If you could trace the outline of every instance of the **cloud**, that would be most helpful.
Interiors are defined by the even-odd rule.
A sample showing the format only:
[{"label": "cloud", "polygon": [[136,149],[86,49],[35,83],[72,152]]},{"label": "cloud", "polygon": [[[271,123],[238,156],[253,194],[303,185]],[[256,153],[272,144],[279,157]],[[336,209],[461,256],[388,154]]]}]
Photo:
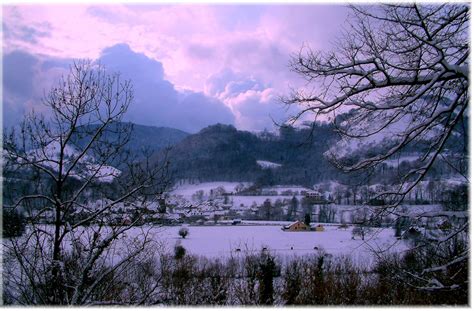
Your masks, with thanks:
[{"label": "cloud", "polygon": [[190,45],[186,47],[186,54],[191,58],[197,61],[206,60],[208,60],[216,56],[216,50],[213,48],[209,46],[203,44],[197,43],[191,43]]},{"label": "cloud", "polygon": [[[122,78],[131,80],[134,87],[134,100],[126,114],[125,119],[139,124],[172,127],[191,132],[195,132],[206,126],[217,123],[234,124],[234,116],[229,108],[217,98],[213,98],[201,92],[177,90],[171,82],[165,79],[165,72],[161,63],[142,54],[135,52],[126,44],[118,44],[103,50],[97,61],[104,65],[107,70],[120,73]],[[71,60],[48,58],[43,58],[23,52],[15,51],[4,56],[4,116],[10,120],[19,120],[26,111],[32,108],[38,109],[43,106],[39,104],[43,90],[49,90],[53,83],[44,81],[57,81],[60,75],[66,73]],[[13,124],[17,121],[3,123],[8,126]]]},{"label": "cloud", "polygon": [[134,103],[130,106],[127,116],[130,120],[141,124],[166,126],[178,128],[186,131],[195,132],[206,126],[216,123],[234,124],[234,117],[230,109],[217,99],[209,97],[201,92],[185,91],[178,91],[172,83],[165,79],[163,65],[159,62],[148,57],[143,54],[132,51],[127,44],[119,44],[104,50],[99,60],[107,69],[120,72],[123,77],[133,82],[135,93]]},{"label": "cloud", "polygon": [[38,112],[45,112],[45,106],[41,104],[41,99],[44,94],[43,91],[50,89],[53,84],[67,69],[64,65],[64,60],[59,59],[55,60],[38,57],[23,51],[14,51],[3,56],[3,126],[9,127],[18,123],[24,115],[33,109]]},{"label": "cloud", "polygon": [[[19,49],[37,55],[47,55],[50,59],[60,58],[64,59],[81,58],[102,59],[134,80],[137,104],[130,108],[130,120],[150,124],[166,124],[170,126],[169,120],[177,120],[178,114],[173,107],[182,107],[184,89],[207,95],[194,99],[207,101],[200,104],[205,107],[212,106],[221,113],[216,119],[231,120],[233,112],[236,124],[243,124],[247,127],[256,128],[244,107],[259,109],[259,114],[267,116],[267,123],[258,117],[257,124],[272,124],[268,115],[281,115],[285,113],[278,101],[278,96],[289,94],[290,88],[304,88],[306,81],[288,69],[291,54],[298,52],[303,43],[316,49],[327,49],[339,32],[347,16],[348,8],[341,5],[313,5],[120,5],[36,5],[8,6],[4,7],[3,22],[6,30],[3,45],[5,54]],[[255,96],[262,96],[264,91],[273,96],[270,104],[268,100],[257,100]],[[228,78],[220,75],[229,69],[235,76]],[[180,116],[184,118],[186,112],[180,108]],[[245,100],[243,94],[253,90],[252,97],[249,92]],[[207,97],[218,99],[220,105]],[[215,81],[210,83],[212,77]]]},{"label": "cloud", "polygon": [[50,36],[50,32],[41,29],[29,26],[24,25],[18,27],[13,30],[4,23],[2,23],[4,36],[7,39],[13,37],[32,44],[36,44],[41,37],[46,37]]},{"label": "cloud", "polygon": [[159,62],[149,58],[143,54],[132,51],[128,44],[118,44],[104,49],[99,59],[104,65],[110,69],[117,70],[132,79],[133,79],[135,83],[141,83],[146,81],[150,83],[155,83],[159,81],[163,81],[164,73],[163,65]]},{"label": "cloud", "polygon": [[281,123],[286,120],[288,112],[279,99],[278,92],[269,85],[266,85],[254,77],[246,75],[242,73],[237,73],[228,68],[226,68],[218,73],[209,77],[206,83],[206,92],[218,98],[230,107],[236,118],[236,124],[237,128],[247,130],[261,130],[265,128],[270,129],[274,127],[275,123]]},{"label": "cloud", "polygon": [[27,53],[18,51],[5,55],[3,59],[3,73],[5,78],[3,84],[4,91],[13,93],[26,98],[33,96],[33,86],[34,82],[33,77],[35,73],[35,67],[38,63],[38,59]]},{"label": "cloud", "polygon": [[225,68],[219,72],[210,76],[206,81],[205,92],[213,96],[224,98],[237,95],[242,92],[253,89],[254,90],[263,90],[265,86],[262,84],[255,78],[251,76],[248,76],[242,73],[238,73],[229,68]]},{"label": "cloud", "polygon": [[289,83],[297,83],[297,77],[289,72],[287,65],[291,53],[297,52],[304,41],[317,48],[327,46],[340,28],[346,17],[348,9],[341,5],[147,5],[77,5],[69,6],[53,5],[43,6],[26,5],[19,7],[5,7],[4,20],[9,29],[20,32],[22,27],[31,27],[43,31],[39,26],[46,22],[49,26],[50,37],[37,37],[38,44],[28,44],[12,37],[6,39],[6,46],[18,44],[23,47],[27,46],[36,53],[50,53],[59,54],[63,57],[85,57],[97,58],[105,47],[125,41],[133,50],[159,60],[164,66],[168,79],[181,88],[188,88],[199,91],[203,90],[205,78],[227,67],[256,77],[262,81],[269,82],[283,93]]},{"label": "cloud", "polygon": [[219,100],[205,95],[206,94],[195,92],[190,92],[186,94],[183,99],[179,101],[177,109],[183,123],[193,127],[193,129],[201,129],[209,125],[217,123],[228,124],[234,125],[235,121],[235,117],[232,113],[230,109]]}]

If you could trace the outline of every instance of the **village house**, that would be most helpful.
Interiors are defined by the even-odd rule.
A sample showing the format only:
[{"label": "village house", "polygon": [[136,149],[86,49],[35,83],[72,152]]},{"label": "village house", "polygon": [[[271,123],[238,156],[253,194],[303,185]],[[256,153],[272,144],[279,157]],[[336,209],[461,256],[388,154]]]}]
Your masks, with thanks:
[{"label": "village house", "polygon": [[284,231],[296,232],[301,231],[310,231],[323,232],[325,229],[323,225],[319,224],[315,227],[311,228],[311,226],[306,224],[303,222],[298,220],[293,223],[289,225],[283,226],[281,229]]},{"label": "village house", "polygon": [[321,193],[314,191],[310,191],[305,194],[305,199],[310,203],[316,205],[324,205],[332,203],[331,201],[326,199]]},{"label": "village house", "polygon": [[287,231],[310,231],[310,226],[306,225],[304,222],[300,221],[297,221],[289,225],[287,225],[282,227],[282,230]]}]

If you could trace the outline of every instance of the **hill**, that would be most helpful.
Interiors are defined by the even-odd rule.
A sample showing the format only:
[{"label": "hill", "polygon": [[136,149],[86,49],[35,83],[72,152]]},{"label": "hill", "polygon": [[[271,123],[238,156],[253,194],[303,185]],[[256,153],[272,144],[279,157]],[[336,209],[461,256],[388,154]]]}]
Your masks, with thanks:
[{"label": "hill", "polygon": [[[263,184],[311,184],[328,178],[337,173],[322,155],[336,137],[328,124],[317,124],[312,128],[297,129],[293,128],[281,128],[279,135],[272,134],[258,135],[250,132],[238,130],[230,125],[217,124],[205,128],[196,134],[188,136],[174,146],[165,157],[170,161],[172,177],[176,180],[186,180],[202,182],[219,180],[226,181],[251,181]],[[162,161],[165,156],[165,152],[159,152],[154,157],[153,161]]]},{"label": "hill", "polygon": [[[120,132],[123,127],[131,126],[131,132],[130,137],[123,149],[130,152],[132,156],[138,160],[143,160],[145,150],[151,154],[172,146],[178,143],[189,135],[189,133],[173,128],[140,125],[126,122],[118,122],[108,126],[104,139],[112,141],[116,141]],[[84,146],[90,139],[90,134],[78,136],[73,138],[74,143],[80,146]],[[94,133],[94,131],[99,125],[94,124],[85,126],[79,127],[77,133]],[[120,166],[120,163],[109,163],[114,166]]]}]

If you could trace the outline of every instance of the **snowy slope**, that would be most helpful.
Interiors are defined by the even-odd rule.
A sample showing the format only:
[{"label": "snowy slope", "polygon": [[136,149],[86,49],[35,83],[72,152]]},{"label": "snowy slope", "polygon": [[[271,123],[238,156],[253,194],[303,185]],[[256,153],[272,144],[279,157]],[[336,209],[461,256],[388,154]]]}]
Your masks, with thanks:
[{"label": "snowy slope", "polygon": [[214,182],[210,182],[194,184],[185,183],[187,184],[177,185],[170,193],[176,195],[181,195],[185,197],[190,197],[198,191],[201,190],[204,192],[204,196],[208,196],[211,190],[216,189],[220,187],[224,188],[225,192],[235,192],[235,187],[241,184],[245,186],[249,186],[251,184],[248,182],[221,182],[218,181]]},{"label": "snowy slope", "polygon": [[[96,172],[95,179],[101,182],[111,182],[122,173],[121,171],[111,166],[97,164],[94,158],[86,154],[78,162],[75,169],[71,172],[71,176],[80,179],[90,178],[89,177]],[[41,165],[48,167],[55,171],[59,170],[60,145],[58,141],[53,141],[44,148],[35,149],[29,152],[28,156],[34,161],[41,161]],[[72,146],[66,145],[64,150],[65,160],[64,162],[65,166],[65,171],[75,161],[81,152]]]},{"label": "snowy slope", "polygon": [[273,169],[281,167],[281,164],[276,163],[268,161],[260,160],[258,160],[256,161],[259,166],[264,169]]},{"label": "snowy slope", "polygon": [[406,156],[402,156],[395,159],[388,159],[383,162],[384,163],[388,165],[389,167],[393,167],[397,168],[402,162],[412,162],[416,161],[421,157],[418,155],[408,155]]}]

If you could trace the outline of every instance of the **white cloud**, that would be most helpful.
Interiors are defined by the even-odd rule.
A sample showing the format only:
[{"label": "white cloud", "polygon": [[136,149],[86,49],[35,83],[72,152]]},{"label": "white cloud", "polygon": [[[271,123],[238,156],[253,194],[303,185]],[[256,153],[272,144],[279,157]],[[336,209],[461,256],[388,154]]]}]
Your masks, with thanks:
[{"label": "white cloud", "polygon": [[[241,119],[242,124],[251,127],[251,116],[236,110],[237,103],[228,100],[249,89],[259,93],[271,88],[272,102],[254,99],[265,111],[281,115],[284,111],[276,99],[277,95],[289,94],[289,86],[299,87],[305,83],[287,67],[291,53],[297,52],[304,41],[317,48],[326,47],[344,21],[346,10],[340,6],[335,10],[333,6],[313,5],[262,5],[258,6],[248,5],[211,6],[207,5],[101,5],[97,6],[73,5],[23,5],[18,7],[4,6],[4,24],[8,28],[10,36],[6,37],[3,44],[5,54],[17,49],[56,58],[86,58],[97,59],[104,48],[121,43],[127,43],[132,50],[162,64],[165,79],[178,90],[187,89],[213,96],[225,102]],[[227,82],[217,97],[209,87],[208,78],[222,72],[226,68],[238,73],[239,77]],[[265,124],[259,117],[255,124]]]}]

